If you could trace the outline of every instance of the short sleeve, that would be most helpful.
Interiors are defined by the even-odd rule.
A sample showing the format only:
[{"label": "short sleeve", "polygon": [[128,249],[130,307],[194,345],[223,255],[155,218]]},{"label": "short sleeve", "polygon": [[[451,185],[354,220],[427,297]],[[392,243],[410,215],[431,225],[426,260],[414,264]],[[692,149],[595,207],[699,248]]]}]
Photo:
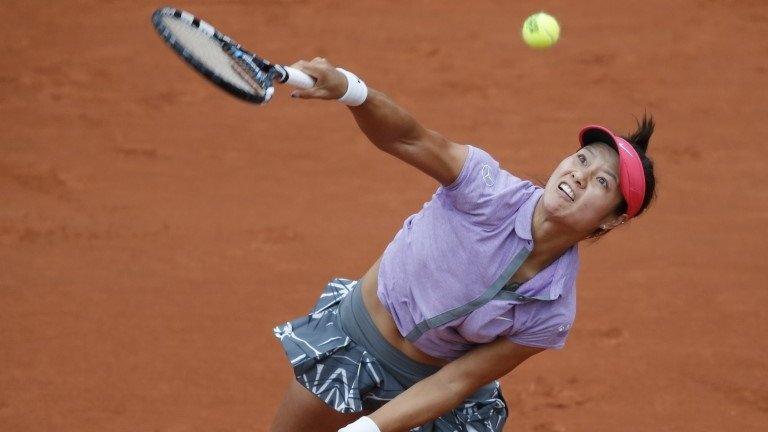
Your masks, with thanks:
[{"label": "short sleeve", "polygon": [[532,331],[527,331],[517,332],[507,338],[518,344],[528,346],[549,349],[563,349],[570,330],[570,324],[566,323],[561,324],[555,323],[551,325],[542,327]]},{"label": "short sleeve", "polygon": [[548,313],[548,302],[538,303],[533,307],[525,307],[531,305],[517,305],[513,325],[506,337],[513,342],[521,345],[551,349],[560,349],[564,346],[574,320],[574,315],[560,312]]},{"label": "short sleeve", "polygon": [[501,169],[499,163],[486,152],[476,147],[469,146],[469,151],[463,167],[457,179],[450,185],[441,188],[440,194],[456,209],[469,215],[474,221],[489,224],[496,224],[513,214],[527,199],[536,187],[529,182],[520,179]]}]

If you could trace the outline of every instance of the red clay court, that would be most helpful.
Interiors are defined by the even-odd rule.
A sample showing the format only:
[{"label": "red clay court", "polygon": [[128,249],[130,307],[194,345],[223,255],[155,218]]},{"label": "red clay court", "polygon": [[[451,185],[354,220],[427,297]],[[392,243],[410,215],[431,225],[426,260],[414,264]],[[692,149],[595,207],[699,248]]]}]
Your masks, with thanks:
[{"label": "red clay court", "polygon": [[[306,312],[332,276],[358,277],[383,250],[406,216],[418,211],[438,185],[433,180],[370,146],[341,104],[291,100],[285,88],[265,107],[254,107],[226,95],[198,77],[163,45],[148,20],[160,3],[119,1],[4,2],[1,11],[0,101],[0,431],[106,432],[265,431],[292,375],[271,327]],[[561,157],[575,150],[581,125],[600,122],[623,132],[647,109],[659,122],[650,149],[659,177],[659,199],[649,213],[593,245],[582,245],[578,317],[565,350],[539,355],[502,380],[510,409],[507,432],[764,431],[768,426],[768,330],[766,277],[768,194],[764,179],[768,162],[762,142],[768,134],[768,4],[760,0],[467,2],[305,1],[260,2],[185,1],[174,5],[202,16],[266,58],[285,63],[321,55],[363,77],[368,84],[389,94],[425,124],[454,140],[484,147],[518,176],[545,180]],[[543,8],[561,20],[562,40],[551,50],[534,52],[521,43],[518,29],[526,16]]]}]

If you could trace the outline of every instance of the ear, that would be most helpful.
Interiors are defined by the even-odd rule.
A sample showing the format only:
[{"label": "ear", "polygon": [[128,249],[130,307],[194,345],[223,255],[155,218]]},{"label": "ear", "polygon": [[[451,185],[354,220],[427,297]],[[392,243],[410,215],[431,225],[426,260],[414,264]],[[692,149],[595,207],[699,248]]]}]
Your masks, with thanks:
[{"label": "ear", "polygon": [[622,215],[610,217],[603,221],[603,223],[598,227],[604,231],[609,231],[617,226],[622,224],[628,219],[627,214],[622,214]]}]

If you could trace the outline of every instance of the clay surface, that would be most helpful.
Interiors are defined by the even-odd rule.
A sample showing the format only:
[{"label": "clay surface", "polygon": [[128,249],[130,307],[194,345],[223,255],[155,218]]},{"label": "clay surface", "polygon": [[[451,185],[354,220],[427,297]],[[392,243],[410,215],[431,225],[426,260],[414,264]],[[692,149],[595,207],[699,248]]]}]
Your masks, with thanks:
[{"label": "clay surface", "polygon": [[[370,146],[340,103],[292,100],[281,87],[272,102],[261,108],[238,101],[199,78],[163,45],[148,21],[157,1],[9,1],[3,1],[0,67],[0,431],[265,431],[290,379],[290,368],[270,329],[307,311],[327,280],[334,276],[359,277],[379,255],[407,216],[419,210],[438,186],[432,179]],[[649,213],[592,245],[582,245],[578,317],[565,350],[538,355],[502,381],[511,412],[506,431],[765,431],[768,424],[768,333],[766,275],[768,198],[764,141],[768,135],[768,7],[764,1],[601,0],[522,2],[492,1],[295,1],[188,1],[177,5],[205,18],[266,58],[284,63],[320,55],[352,71],[399,102],[427,126],[456,141],[484,147],[515,175],[544,181],[562,157],[576,150],[579,127],[596,122],[625,132],[646,109],[655,115],[659,126],[650,150],[657,163],[659,199]],[[561,41],[551,50],[532,51],[519,40],[521,20],[542,8],[558,18],[562,26]]]}]

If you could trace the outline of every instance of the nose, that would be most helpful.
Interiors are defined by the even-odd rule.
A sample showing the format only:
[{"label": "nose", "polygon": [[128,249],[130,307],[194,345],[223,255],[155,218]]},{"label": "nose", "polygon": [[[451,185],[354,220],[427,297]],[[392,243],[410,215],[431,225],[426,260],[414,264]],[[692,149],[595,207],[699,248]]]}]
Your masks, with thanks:
[{"label": "nose", "polygon": [[572,172],[572,177],[579,187],[582,188],[584,187],[584,175],[580,170],[576,170]]}]

